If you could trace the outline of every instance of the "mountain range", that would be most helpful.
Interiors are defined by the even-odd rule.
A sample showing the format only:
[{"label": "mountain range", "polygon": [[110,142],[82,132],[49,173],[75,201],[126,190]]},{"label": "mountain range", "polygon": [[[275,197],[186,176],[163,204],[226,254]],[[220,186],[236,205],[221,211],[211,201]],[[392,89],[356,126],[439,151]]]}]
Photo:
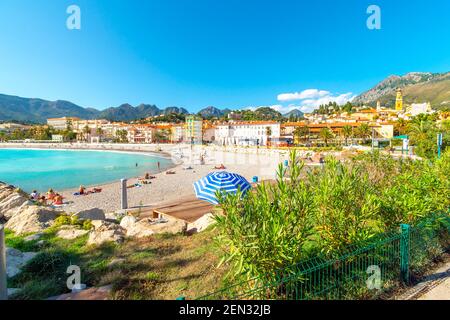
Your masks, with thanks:
[{"label": "mountain range", "polygon": [[[100,111],[93,108],[85,108],[65,100],[50,101],[36,98],[24,98],[15,96],[0,94],[0,121],[16,121],[32,123],[45,123],[47,118],[61,117],[66,116],[78,117],[82,119],[107,119],[113,121],[131,121],[149,117],[174,113],[179,114],[189,114],[189,111],[184,108],[174,106],[161,109],[152,104],[142,104],[135,106],[126,103],[116,107],[111,107]],[[369,90],[354,98],[352,103],[375,106],[378,100],[384,106],[393,106],[395,102],[396,90],[401,87],[405,104],[429,102],[435,110],[450,107],[450,72],[442,73],[412,72],[402,76],[392,75],[382,81]],[[220,117],[227,115],[232,110],[228,109],[222,110],[212,106],[208,106],[197,113],[205,118]],[[282,116],[287,118],[291,116],[302,117],[304,113],[296,109]]]},{"label": "mountain range", "polygon": [[404,103],[408,104],[430,102],[434,109],[442,109],[450,106],[450,72],[442,73],[416,72],[412,72],[401,76],[393,75],[380,82],[376,86],[353,99],[351,103],[358,104],[365,104],[375,106],[377,101],[380,101],[381,105],[386,106],[391,106],[395,105],[396,92],[398,88],[402,89]]}]

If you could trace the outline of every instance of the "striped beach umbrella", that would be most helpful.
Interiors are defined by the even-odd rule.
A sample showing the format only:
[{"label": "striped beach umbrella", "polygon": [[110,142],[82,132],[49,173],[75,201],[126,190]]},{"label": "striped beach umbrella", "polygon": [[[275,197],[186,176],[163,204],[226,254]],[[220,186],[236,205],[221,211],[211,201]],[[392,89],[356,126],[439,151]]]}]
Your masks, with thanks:
[{"label": "striped beach umbrella", "polygon": [[243,177],[237,174],[224,171],[211,173],[197,181],[194,184],[195,191],[197,198],[207,201],[214,204],[218,204],[216,195],[216,191],[220,191],[228,193],[236,193],[238,189],[245,193],[251,188],[250,183]]}]

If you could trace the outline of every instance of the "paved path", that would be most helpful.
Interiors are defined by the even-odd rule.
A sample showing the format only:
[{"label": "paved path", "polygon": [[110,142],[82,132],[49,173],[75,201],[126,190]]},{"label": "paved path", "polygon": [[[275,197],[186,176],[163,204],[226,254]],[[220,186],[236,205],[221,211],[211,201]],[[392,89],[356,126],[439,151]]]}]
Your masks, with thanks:
[{"label": "paved path", "polygon": [[438,268],[429,273],[423,280],[413,287],[409,289],[397,299],[402,300],[450,300],[450,256],[446,255],[446,262]]}]

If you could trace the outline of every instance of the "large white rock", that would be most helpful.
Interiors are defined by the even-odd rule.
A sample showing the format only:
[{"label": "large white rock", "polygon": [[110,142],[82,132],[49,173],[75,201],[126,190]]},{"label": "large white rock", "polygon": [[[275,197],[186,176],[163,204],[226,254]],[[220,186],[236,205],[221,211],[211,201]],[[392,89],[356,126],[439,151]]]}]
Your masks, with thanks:
[{"label": "large white rock", "polygon": [[12,248],[6,248],[6,257],[7,275],[8,277],[12,277],[18,274],[22,270],[20,270],[26,263],[37,255],[37,253],[31,252],[22,252],[19,250]]},{"label": "large white rock", "polygon": [[125,230],[119,225],[111,222],[96,220],[98,221],[93,221],[94,230],[90,232],[89,237],[87,243],[89,245],[98,245],[102,244],[106,242],[113,242],[120,243],[124,241],[125,235]]},{"label": "large white rock", "polygon": [[4,213],[4,217],[7,221],[8,220],[17,213],[19,213],[23,210],[28,206],[33,205],[31,201],[27,200],[21,205],[17,207],[12,208],[5,212]]},{"label": "large white rock", "polygon": [[120,222],[120,226],[126,229],[133,227],[137,220],[136,219],[134,216],[126,216],[122,218]]},{"label": "large white rock", "polygon": [[89,233],[89,231],[87,230],[79,229],[75,227],[71,226],[69,227],[63,228],[58,231],[56,235],[57,235],[57,237],[70,240],[75,239]]},{"label": "large white rock", "polygon": [[4,227],[13,231],[18,235],[26,233],[37,233],[42,231],[51,225],[54,219],[56,219],[62,212],[57,211],[45,207],[37,206],[25,206],[22,211],[15,214],[9,219]]},{"label": "large white rock", "polygon": [[168,217],[163,220],[146,218],[139,221],[132,225],[127,228],[127,236],[131,237],[140,238],[146,237],[150,236],[154,234],[167,233],[175,234],[180,233],[184,233],[187,228],[187,224],[185,221]]},{"label": "large white rock", "polygon": [[188,224],[187,228],[187,232],[190,233],[196,233],[204,231],[207,228],[211,225],[215,223],[214,215],[210,213],[204,215],[193,223]]},{"label": "large white rock", "polygon": [[187,222],[178,219],[165,217],[168,221],[167,222],[159,223],[154,224],[152,227],[155,233],[169,233],[173,234],[182,233],[186,232],[187,228]]},{"label": "large white rock", "polygon": [[29,200],[25,197],[18,193],[14,192],[15,193],[12,193],[1,201],[0,204],[0,217],[1,217],[7,212],[12,209],[19,207],[23,204],[28,202]]},{"label": "large white rock", "polygon": [[4,184],[0,184],[0,202],[1,202],[7,197],[14,193],[15,193],[14,188],[8,186]]}]

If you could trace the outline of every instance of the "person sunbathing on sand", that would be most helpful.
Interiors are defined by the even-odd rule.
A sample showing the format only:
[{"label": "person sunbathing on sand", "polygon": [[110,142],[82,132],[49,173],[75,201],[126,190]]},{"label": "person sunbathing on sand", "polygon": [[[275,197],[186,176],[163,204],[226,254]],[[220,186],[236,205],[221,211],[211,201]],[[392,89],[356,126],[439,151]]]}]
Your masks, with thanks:
[{"label": "person sunbathing on sand", "polygon": [[63,197],[59,194],[58,193],[54,196],[53,203],[55,205],[63,205]]},{"label": "person sunbathing on sand", "polygon": [[45,196],[43,195],[38,198],[38,202],[42,205],[47,205],[47,200]]},{"label": "person sunbathing on sand", "polygon": [[222,164],[219,166],[215,166],[214,169],[222,170],[227,168]]},{"label": "person sunbathing on sand", "polygon": [[45,199],[49,200],[53,200],[56,194],[54,193],[53,189],[49,189],[47,193],[47,198]]},{"label": "person sunbathing on sand", "polygon": [[172,171],[170,170],[165,173],[167,174],[175,174],[175,171]]},{"label": "person sunbathing on sand", "polygon": [[30,199],[36,201],[38,200],[40,196],[38,192],[35,190],[34,189],[30,195]]},{"label": "person sunbathing on sand", "polygon": [[80,195],[84,195],[85,194],[85,190],[86,190],[84,186],[81,185],[79,188],[79,193]]}]

